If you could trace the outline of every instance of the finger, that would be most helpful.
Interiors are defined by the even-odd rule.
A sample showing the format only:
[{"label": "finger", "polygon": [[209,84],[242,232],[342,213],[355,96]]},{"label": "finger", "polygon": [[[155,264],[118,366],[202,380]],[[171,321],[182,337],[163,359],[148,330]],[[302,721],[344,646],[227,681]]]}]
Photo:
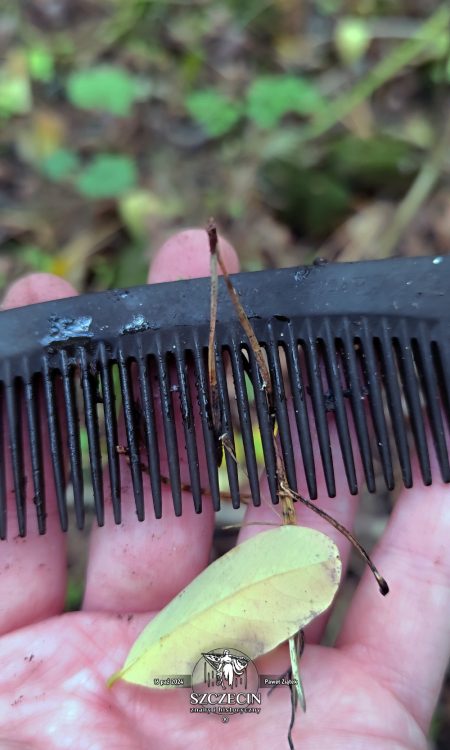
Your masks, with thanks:
[{"label": "finger", "polygon": [[[24,539],[17,536],[17,520],[13,478],[9,459],[6,462],[7,516],[8,539],[0,542],[0,634],[21,627],[60,612],[64,606],[66,587],[66,539],[60,528],[51,461],[48,455],[43,455],[47,533],[43,536],[39,535],[35,519],[36,515],[33,500],[34,494],[30,453],[24,403],[21,407],[22,417],[23,455],[26,501],[28,513],[27,535]],[[44,301],[73,296],[77,293],[68,282],[50,274],[32,274],[14,283],[7,292],[2,305],[3,309],[7,309]],[[8,443],[8,430],[5,417],[3,424],[5,450]],[[43,398],[39,398],[40,414],[44,414]]]},{"label": "finger", "polygon": [[[190,278],[209,276],[210,260],[210,255],[206,232],[202,229],[189,229],[178,233],[170,238],[157,252],[152,262],[148,276],[148,283],[155,283]],[[236,273],[239,269],[239,261],[235,250],[224,238],[220,236],[220,245],[222,257],[229,273]]]},{"label": "finger", "polygon": [[[420,472],[416,465],[414,488],[401,493],[374,557],[376,563],[389,582],[390,594],[383,600],[366,573],[356,592],[339,638],[338,645],[353,652],[355,658],[363,661],[370,672],[391,691],[412,713],[423,730],[427,729],[437,700],[450,655],[450,487],[438,482],[424,489],[419,478]],[[437,476],[439,471],[437,465],[434,470]]]},{"label": "finger", "polygon": [[[146,611],[159,609],[207,565],[210,555],[214,521],[214,514],[208,497],[203,497],[203,508],[200,514],[194,513],[193,500],[187,491],[182,494],[183,514],[175,518],[170,488],[163,484],[162,491],[163,513],[161,519],[156,519],[150,510],[144,523],[137,523],[131,481],[123,478],[122,490],[123,522],[118,528],[110,524],[101,529],[95,528],[92,535],[84,603],[84,609],[119,611]],[[193,229],[179,233],[166,242],[155,256],[148,278],[150,283],[205,276],[209,274],[210,255],[206,231]],[[236,254],[229,244],[222,240],[222,248],[225,259],[231,271],[236,271],[238,267]],[[155,394],[156,420],[159,438],[163,443],[161,407]],[[186,461],[180,450],[182,481],[186,481]],[[183,436],[183,426],[178,408],[176,418],[178,435]],[[149,478],[144,475],[145,496],[150,499],[151,493]],[[161,472],[168,472],[163,445],[161,455]],[[200,422],[196,434],[201,432]],[[199,439],[199,455],[201,450],[201,443]],[[123,471],[124,478],[129,476]]]}]

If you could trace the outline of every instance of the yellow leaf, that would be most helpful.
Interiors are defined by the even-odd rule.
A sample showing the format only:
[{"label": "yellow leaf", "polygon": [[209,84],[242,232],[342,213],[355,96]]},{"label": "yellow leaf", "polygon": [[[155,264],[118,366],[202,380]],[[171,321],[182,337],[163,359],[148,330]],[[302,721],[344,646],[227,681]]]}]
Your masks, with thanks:
[{"label": "yellow leaf", "polygon": [[304,527],[283,526],[259,534],[231,550],[208,567],[164,608],[145,628],[132,647],[122,669],[110,678],[109,685],[119,678],[136,684],[153,687],[155,678],[172,674],[190,674],[195,663],[206,649],[221,646],[238,649],[252,659],[271,650],[304,627],[331,604],[339,584],[341,564],[337,547],[330,538],[318,531]]}]

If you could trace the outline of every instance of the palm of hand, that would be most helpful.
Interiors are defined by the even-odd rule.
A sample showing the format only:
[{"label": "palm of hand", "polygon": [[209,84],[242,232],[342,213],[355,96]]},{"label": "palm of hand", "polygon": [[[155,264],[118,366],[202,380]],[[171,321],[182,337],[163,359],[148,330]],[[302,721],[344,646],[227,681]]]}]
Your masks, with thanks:
[{"label": "palm of hand", "polygon": [[[19,742],[19,747],[59,750],[65,747],[140,750],[164,747],[170,750],[180,750],[187,747],[214,747],[217,741],[237,747],[287,747],[286,738],[290,715],[290,700],[287,688],[278,688],[269,697],[264,689],[261,716],[233,717],[228,724],[222,724],[219,718],[189,714],[189,691],[183,689],[166,692],[152,691],[122,682],[109,689],[104,682],[122,659],[145,619],[114,615],[73,613],[41,622],[4,638],[1,656],[3,677],[0,695],[0,715],[8,718],[1,728],[0,747],[4,750],[17,746],[12,741]],[[391,692],[371,675],[371,666],[367,659],[357,658],[351,650],[312,646],[307,648],[302,664],[308,707],[307,714],[297,713],[294,741],[300,749],[330,748],[377,750],[425,750],[427,745],[425,736],[408,710]],[[271,669],[266,660],[265,670]]]}]

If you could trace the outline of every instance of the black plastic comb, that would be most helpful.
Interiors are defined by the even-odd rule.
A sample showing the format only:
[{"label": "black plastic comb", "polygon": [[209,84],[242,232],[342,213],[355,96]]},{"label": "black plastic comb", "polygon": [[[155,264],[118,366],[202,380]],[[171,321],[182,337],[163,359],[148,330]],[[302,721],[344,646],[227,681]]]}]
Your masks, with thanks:
[{"label": "black plastic comb", "polygon": [[[198,455],[204,452],[207,469],[208,499],[217,510],[220,505],[217,447],[210,411],[207,363],[211,282],[206,278],[97,293],[0,312],[0,538],[6,538],[6,470],[9,461],[20,536],[26,533],[27,500],[33,499],[40,533],[45,533],[45,488],[42,452],[48,440],[61,527],[67,529],[66,483],[72,484],[77,526],[84,524],[83,474],[79,419],[83,411],[88,441],[90,472],[97,522],[104,523],[104,493],[110,494],[115,522],[120,522],[121,472],[131,472],[137,516],[144,519],[143,462],[149,470],[154,515],[162,516],[160,452],[165,451],[175,514],[182,514],[181,454],[187,465],[195,509],[200,512],[204,501]],[[450,364],[450,258],[427,257],[312,266],[233,275],[232,280],[266,354],[274,388],[276,416],[288,480],[293,490],[306,485],[310,498],[317,498],[317,464],[320,460],[329,496],[335,496],[334,462],[343,463],[351,494],[358,491],[355,463],[359,451],[368,490],[373,493],[379,465],[387,488],[393,489],[398,466],[405,487],[412,486],[411,459],[416,452],[425,485],[432,482],[430,451],[435,452],[443,481],[449,482]],[[275,464],[271,420],[254,357],[223,285],[220,280],[216,355],[222,428],[232,439],[236,430],[241,434],[253,504],[261,504],[253,425],[257,417],[272,501],[277,502]],[[227,476],[234,507],[240,503],[237,463],[225,452]],[[119,461],[117,396],[120,386],[128,464]],[[341,453],[333,456],[329,429],[334,421]],[[24,442],[29,444],[31,477],[25,477]],[[298,438],[305,476],[297,476],[301,463],[293,461]],[[104,486],[103,467],[108,464],[109,487]],[[181,409],[180,429],[174,415]],[[162,435],[156,428],[156,421],[163,422]],[[253,397],[249,397],[249,380],[253,386]]]}]

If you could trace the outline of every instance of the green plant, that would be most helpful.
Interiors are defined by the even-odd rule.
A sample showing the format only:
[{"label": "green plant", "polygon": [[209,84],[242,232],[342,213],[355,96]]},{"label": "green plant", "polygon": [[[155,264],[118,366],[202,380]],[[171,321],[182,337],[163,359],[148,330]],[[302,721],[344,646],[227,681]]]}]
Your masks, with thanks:
[{"label": "green plant", "polygon": [[129,115],[133,104],[136,100],[144,98],[148,95],[150,89],[147,83],[140,81],[125,70],[117,66],[102,65],[72,73],[67,82],[67,95],[72,104],[83,109],[94,110],[103,110],[115,116],[125,116]]},{"label": "green plant", "polygon": [[0,116],[7,117],[15,115],[22,115],[28,113],[31,107],[32,103],[31,91],[28,78],[25,74],[10,72],[6,66],[0,69]]},{"label": "green plant", "polygon": [[65,179],[73,174],[79,165],[79,159],[76,153],[68,149],[61,148],[56,150],[41,162],[40,167],[43,173],[50,179],[57,182]]},{"label": "green plant", "polygon": [[351,65],[359,61],[365,54],[370,44],[371,38],[370,31],[366,22],[362,19],[355,17],[346,17],[339,20],[336,26],[334,34],[334,40],[337,51],[344,64]]},{"label": "green plant", "polygon": [[101,153],[96,155],[93,159],[78,175],[75,181],[75,185],[82,194],[91,198],[111,198],[122,194],[134,186],[137,180],[137,170],[134,161],[125,155],[118,155]]},{"label": "green plant", "polygon": [[309,115],[323,107],[324,102],[319,91],[315,85],[304,78],[287,75],[261,76],[255,80],[250,87],[247,94],[247,114],[259,127],[270,128],[276,125],[283,116],[291,112],[303,115]]},{"label": "green plant", "polygon": [[213,89],[207,89],[194,92],[188,96],[185,103],[188,111],[195,120],[203,127],[207,134],[213,137],[218,137],[224,135],[234,127],[241,117],[242,113],[242,107]]},{"label": "green plant", "polygon": [[27,51],[27,57],[28,69],[31,77],[36,80],[43,82],[50,82],[54,76],[54,59],[52,54],[46,47],[39,45],[31,46]]}]

